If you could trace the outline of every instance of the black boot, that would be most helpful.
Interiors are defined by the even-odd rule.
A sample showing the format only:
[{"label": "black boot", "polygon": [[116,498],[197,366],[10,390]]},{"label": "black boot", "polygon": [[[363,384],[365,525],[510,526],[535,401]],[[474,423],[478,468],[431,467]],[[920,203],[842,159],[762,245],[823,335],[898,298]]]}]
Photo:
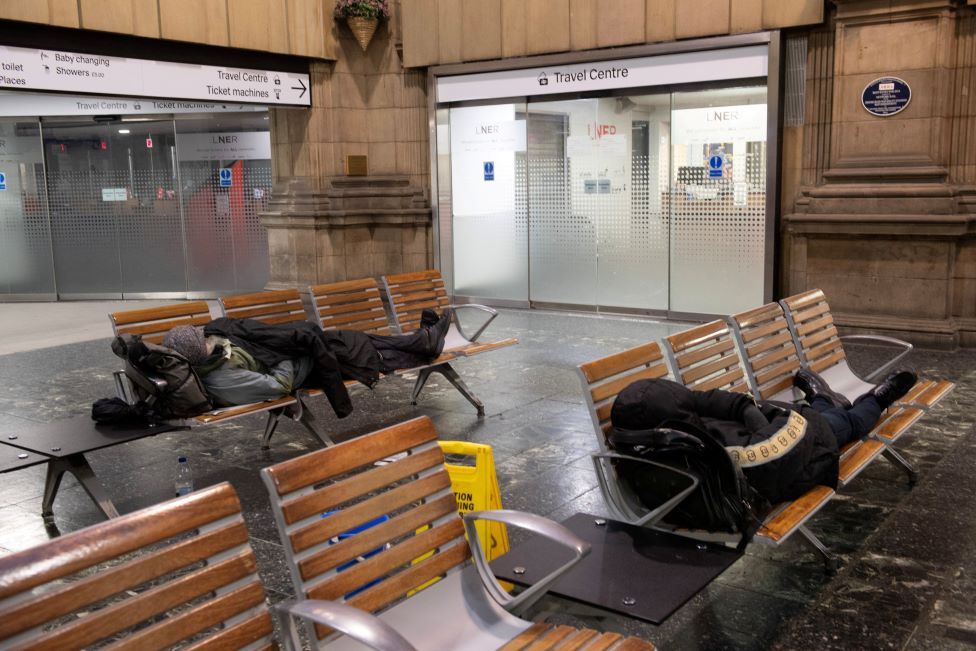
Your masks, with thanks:
[{"label": "black boot", "polygon": [[800,369],[795,375],[793,379],[793,385],[801,391],[804,395],[805,400],[810,403],[818,396],[826,399],[835,407],[841,409],[848,409],[852,406],[850,401],[842,395],[832,390],[827,383],[820,375],[809,369]]},{"label": "black boot", "polygon": [[436,312],[430,308],[424,308],[421,313],[420,327],[429,327],[434,325],[438,322],[439,318]]},{"label": "black boot", "polygon": [[892,372],[879,384],[873,389],[856,400],[855,404],[868,396],[874,396],[883,409],[886,409],[909,392],[917,381],[917,375],[913,370],[901,369]]},{"label": "black boot", "polygon": [[449,330],[452,318],[452,310],[449,308],[445,308],[442,314],[435,324],[425,329],[428,335],[428,351],[430,356],[433,357],[440,355],[443,350],[446,336]]}]

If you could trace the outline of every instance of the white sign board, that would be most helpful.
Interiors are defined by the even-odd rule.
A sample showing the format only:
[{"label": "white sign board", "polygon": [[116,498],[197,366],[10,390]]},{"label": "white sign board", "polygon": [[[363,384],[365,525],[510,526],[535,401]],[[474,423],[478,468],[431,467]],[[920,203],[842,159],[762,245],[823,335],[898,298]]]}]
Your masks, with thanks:
[{"label": "white sign board", "polygon": [[727,106],[711,108],[677,109],[672,112],[672,122],[671,139],[672,145],[680,145],[706,143],[718,143],[739,141],[748,142],[761,142],[767,140],[767,104],[762,104],[749,105]]},{"label": "white sign board", "polygon": [[147,99],[116,97],[108,97],[5,91],[0,91],[0,117],[87,115],[104,115],[108,114],[131,115],[147,115],[222,112],[257,112],[267,110],[263,105],[217,102],[208,102],[162,99]]},{"label": "white sign board", "polygon": [[511,70],[474,74],[437,77],[437,102],[451,102],[506,97],[531,96],[645,86],[680,84],[718,80],[768,77],[768,45],[755,45],[735,48],[680,53],[647,57]]},{"label": "white sign board", "polygon": [[266,132],[236,132],[176,134],[178,158],[183,161],[238,160],[271,159],[270,133]]},{"label": "white sign board", "polygon": [[102,200],[106,202],[119,201],[126,201],[128,198],[127,188],[101,188]]},{"label": "white sign board", "polygon": [[200,65],[86,54],[56,50],[44,50],[6,46],[0,46],[0,86],[17,90],[51,90],[55,91],[188,99],[222,102],[310,106],[309,74],[218,66]]}]

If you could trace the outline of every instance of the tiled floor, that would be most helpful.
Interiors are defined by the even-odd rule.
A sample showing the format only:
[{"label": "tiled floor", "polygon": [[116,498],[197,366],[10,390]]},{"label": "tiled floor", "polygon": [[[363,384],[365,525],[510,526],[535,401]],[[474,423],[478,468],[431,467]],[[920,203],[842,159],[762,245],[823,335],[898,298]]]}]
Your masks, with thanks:
[{"label": "tiled floor", "polygon": [[[660,627],[589,611],[550,597],[535,607],[534,616],[636,633],[668,649],[788,649],[806,647],[857,649],[976,649],[976,485],[972,478],[976,452],[973,405],[976,394],[976,351],[954,352],[914,351],[909,359],[924,375],[957,380],[957,390],[904,437],[899,449],[920,469],[920,483],[909,489],[902,473],[881,458],[814,518],[811,528],[845,561],[838,575],[825,576],[820,560],[797,540],[776,549],[751,546],[746,555]],[[456,367],[487,407],[487,416],[480,420],[471,407],[447,382],[434,376],[416,408],[409,405],[410,379],[392,379],[354,393],[355,414],[338,422],[322,399],[316,403],[317,413],[341,440],[421,414],[430,415],[443,437],[493,444],[504,505],[562,519],[576,512],[604,513],[605,507],[587,455],[596,446],[575,369],[578,363],[677,331],[684,326],[639,320],[506,310],[491,328],[492,336],[519,336],[521,345],[459,362]],[[166,499],[172,494],[178,454],[189,456],[197,487],[230,480],[241,496],[252,541],[273,601],[292,592],[259,469],[316,448],[316,441],[296,423],[282,424],[268,453],[258,447],[264,419],[255,417],[194,431],[160,435],[89,454],[90,462],[120,511],[126,512]],[[104,339],[0,356],[0,436],[21,428],[85,413],[95,398],[113,395],[111,373],[117,365]],[[37,466],[3,475],[0,484],[0,553],[19,549],[103,519],[99,511],[72,478],[66,478],[48,523],[39,515],[45,470]],[[853,349],[854,361],[867,366],[879,353],[875,348]]]}]

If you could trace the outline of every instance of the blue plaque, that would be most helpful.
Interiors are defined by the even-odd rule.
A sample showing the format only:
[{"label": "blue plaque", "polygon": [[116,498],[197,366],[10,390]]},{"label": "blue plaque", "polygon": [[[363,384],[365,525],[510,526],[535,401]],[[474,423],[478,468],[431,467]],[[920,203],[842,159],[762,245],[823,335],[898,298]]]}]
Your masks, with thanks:
[{"label": "blue plaque", "polygon": [[911,89],[905,81],[896,77],[882,77],[871,82],[865,87],[862,93],[862,106],[872,115],[883,117],[894,115],[904,110],[908,105],[911,99]]}]

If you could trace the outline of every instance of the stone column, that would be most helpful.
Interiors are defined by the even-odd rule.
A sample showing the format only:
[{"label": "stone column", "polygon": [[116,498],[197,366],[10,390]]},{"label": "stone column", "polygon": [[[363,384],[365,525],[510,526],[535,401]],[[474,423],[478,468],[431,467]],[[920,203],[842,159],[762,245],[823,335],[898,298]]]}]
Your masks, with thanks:
[{"label": "stone column", "polygon": [[[382,23],[365,54],[344,24],[333,25],[338,43],[337,61],[313,63],[311,70],[312,109],[272,109],[272,135],[275,187],[267,212],[261,215],[261,223],[268,229],[271,276],[269,287],[278,288],[421,270],[432,266],[433,256],[429,194],[429,164],[426,73],[402,68],[396,15],[400,7],[394,4],[394,20]],[[369,174],[365,177],[345,177],[343,164],[347,155],[367,155]]]},{"label": "stone column", "polygon": [[[832,0],[836,8],[832,45],[811,38],[807,77],[807,113],[804,143],[803,185],[783,223],[788,263],[784,295],[815,287],[824,289],[839,324],[850,330],[884,333],[935,346],[976,345],[976,256],[972,253],[974,221],[966,200],[969,191],[960,185],[953,171],[961,154],[971,165],[976,157],[972,149],[962,152],[955,142],[957,130],[973,121],[960,110],[970,104],[970,90],[959,82],[960,12],[972,13],[952,0]],[[861,106],[861,92],[869,82],[884,75],[903,78],[912,88],[912,99],[905,111],[889,117],[874,117]]]}]

